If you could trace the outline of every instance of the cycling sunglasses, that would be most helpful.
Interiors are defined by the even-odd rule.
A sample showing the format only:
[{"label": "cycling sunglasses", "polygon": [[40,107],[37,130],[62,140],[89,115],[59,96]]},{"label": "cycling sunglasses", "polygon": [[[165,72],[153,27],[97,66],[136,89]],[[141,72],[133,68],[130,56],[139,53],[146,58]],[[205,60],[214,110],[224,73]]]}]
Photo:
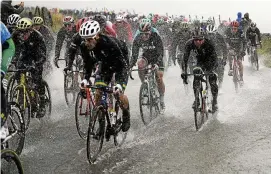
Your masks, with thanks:
[{"label": "cycling sunglasses", "polygon": [[95,37],[85,38],[84,41],[87,42],[92,42],[93,40],[97,40],[97,36],[93,36]]}]

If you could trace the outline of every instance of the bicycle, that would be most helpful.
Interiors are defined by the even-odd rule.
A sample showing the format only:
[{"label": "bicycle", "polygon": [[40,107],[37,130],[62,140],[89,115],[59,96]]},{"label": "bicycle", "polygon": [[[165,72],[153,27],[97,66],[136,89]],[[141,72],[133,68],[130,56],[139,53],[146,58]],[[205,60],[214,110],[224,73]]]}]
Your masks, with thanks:
[{"label": "bicycle", "polygon": [[235,89],[237,93],[240,86],[241,88],[241,79],[239,70],[240,68],[238,62],[239,61],[238,58],[237,53],[234,49],[230,49],[229,52],[229,56],[233,58],[230,59],[232,59],[232,63],[233,77],[233,81],[235,88]]},{"label": "bicycle", "polygon": [[51,99],[51,95],[49,87],[46,81],[42,80],[42,86],[44,86],[45,93],[44,98],[44,102],[45,112],[43,113],[40,112],[42,108],[40,108],[41,102],[41,97],[36,90],[35,85],[32,80],[32,78],[29,72],[29,70],[25,69],[19,69],[15,70],[11,70],[10,72],[15,72],[20,73],[20,77],[19,84],[17,85],[12,89],[10,101],[16,100],[14,102],[18,103],[21,109],[24,116],[25,128],[26,131],[29,127],[30,121],[31,116],[32,118],[37,117],[38,113],[40,115],[39,118],[45,117],[46,115],[49,116],[51,115],[52,104]]},{"label": "bicycle", "polygon": [[[209,94],[209,76],[215,74],[213,73],[204,73],[202,69],[198,67],[197,66],[194,70],[193,74],[185,74],[188,76],[194,76],[194,80],[196,79],[200,81],[200,85],[197,87],[195,95],[195,107],[193,108],[194,110],[194,117],[196,130],[197,132],[208,119],[209,115],[209,113],[213,113],[212,112],[210,105],[211,105]],[[201,73],[194,73],[196,69],[197,70]],[[186,83],[185,80],[184,83]]]},{"label": "bicycle", "polygon": [[[121,103],[119,99],[119,93],[115,93],[115,102],[113,102],[113,91],[112,87],[105,86],[101,87],[94,86],[88,85],[87,88],[98,90],[102,93],[101,101],[100,105],[95,107],[93,112],[90,117],[89,122],[89,126],[87,140],[87,157],[90,164],[94,163],[102,149],[104,138],[109,142],[111,136],[115,137],[114,138],[114,142],[115,146],[121,146],[124,142],[128,133],[122,131],[122,115],[119,113],[122,112],[121,107]],[[115,112],[110,112],[110,106],[112,103],[112,108]],[[91,145],[92,142],[96,145]],[[115,87],[115,92],[117,89]]]},{"label": "bicycle", "polygon": [[[133,81],[134,79],[132,76],[132,71],[147,71],[146,75],[145,73],[144,81],[141,85],[139,95],[139,102],[141,119],[146,126],[154,119],[159,115],[161,110],[160,101],[160,95],[158,90],[158,86],[156,80],[156,74],[158,70],[158,69],[157,65],[148,65],[146,68],[142,69],[135,69],[131,70],[130,75],[130,77]],[[147,115],[143,108],[145,106],[147,106],[147,110],[149,110],[149,112]]]},{"label": "bicycle", "polygon": [[255,44],[257,45],[253,44],[249,44],[250,50],[249,48],[250,52],[250,62],[252,67],[254,68],[256,68],[254,69],[258,71],[259,69],[259,64],[258,60],[257,47],[258,45],[262,45],[260,44]]},{"label": "bicycle", "polygon": [[[73,105],[76,99],[76,95],[77,95],[79,89],[78,85],[79,71],[81,69],[82,61],[82,57],[79,55],[78,54],[76,58],[76,62],[77,63],[73,64],[73,70],[69,73],[64,73],[64,94],[66,103],[68,106]],[[57,59],[60,60],[64,60],[66,61],[66,65],[67,67],[67,63],[66,59]]]},{"label": "bicycle", "polygon": [[[1,148],[1,174],[11,173],[15,173],[22,174],[24,173],[21,161],[20,160],[18,155],[12,150],[10,149],[6,149],[2,150]],[[15,166],[11,164],[14,163],[15,163],[16,167],[13,167]],[[4,163],[7,162],[7,164]],[[4,165],[2,164],[3,162],[4,164]]]},{"label": "bicycle", "polygon": [[[25,136],[25,128],[24,119],[18,104],[14,102],[8,102],[7,105],[7,111],[8,117],[7,115],[6,125],[3,126],[3,130],[1,127],[1,131],[4,131],[4,127],[6,127],[7,125],[8,135],[5,137],[1,137],[1,149],[10,148],[14,149],[17,154],[20,155],[22,151],[24,146]],[[14,137],[17,137],[18,135],[18,139],[16,143],[14,143],[10,143],[10,139],[14,139]],[[18,146],[16,147],[12,147],[13,144],[15,144]]]},{"label": "bicycle", "polygon": [[[78,92],[75,105],[75,116],[76,126],[79,136],[83,139],[87,139],[88,129],[89,123],[88,119],[92,116],[91,115],[92,110],[95,105],[94,95],[95,93],[92,89],[87,87],[85,88],[84,89],[81,85],[81,90]],[[87,120],[87,124],[85,130],[83,127],[83,123],[80,123],[81,118],[82,118],[82,122],[86,122],[83,120]],[[84,110],[83,107],[83,106],[85,106]],[[86,103],[83,102],[86,101]]]}]

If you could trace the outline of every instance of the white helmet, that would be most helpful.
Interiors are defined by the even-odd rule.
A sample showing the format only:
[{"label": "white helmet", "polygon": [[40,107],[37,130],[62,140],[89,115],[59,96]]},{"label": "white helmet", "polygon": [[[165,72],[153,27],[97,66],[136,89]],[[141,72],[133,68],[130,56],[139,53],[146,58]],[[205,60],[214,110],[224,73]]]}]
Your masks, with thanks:
[{"label": "white helmet", "polygon": [[96,36],[100,31],[100,26],[98,22],[96,21],[88,21],[84,23],[80,26],[79,33],[79,35],[83,38],[92,38]]},{"label": "white helmet", "polygon": [[123,21],[124,20],[124,16],[120,15],[117,15],[116,17],[116,21]]},{"label": "white helmet", "polygon": [[207,25],[206,29],[207,33],[215,33],[217,29],[216,28],[214,25]]},{"label": "white helmet", "polygon": [[21,19],[20,15],[17,14],[13,14],[9,16],[7,20],[8,25],[12,26],[17,24],[17,22]]}]

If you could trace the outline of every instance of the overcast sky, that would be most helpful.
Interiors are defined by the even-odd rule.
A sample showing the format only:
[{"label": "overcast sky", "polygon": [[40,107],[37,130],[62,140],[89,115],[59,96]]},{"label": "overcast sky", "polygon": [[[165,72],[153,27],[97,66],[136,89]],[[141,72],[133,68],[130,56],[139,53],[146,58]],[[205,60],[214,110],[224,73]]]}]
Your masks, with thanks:
[{"label": "overcast sky", "polygon": [[[25,1],[25,6],[36,6],[36,5],[49,7],[50,8],[55,7],[64,8],[79,9],[83,8],[102,9],[104,6],[110,10],[114,10],[116,11],[129,9],[131,12],[133,8],[137,13],[147,13],[151,12],[155,13],[164,14],[168,12],[170,14],[182,14],[188,16],[189,14],[193,15],[204,16],[206,19],[210,16],[215,16],[217,19],[220,13],[222,19],[227,19],[231,16],[231,19],[236,19],[237,14],[240,10],[243,14],[248,11],[251,19],[256,22],[259,28],[262,32],[266,32],[271,33],[271,11],[269,11],[271,8],[271,0],[256,0],[252,1],[248,0],[247,1],[243,0],[196,0],[198,1],[192,0],[189,1],[185,0],[172,1],[168,0],[136,0],[127,0],[123,1],[115,0],[103,0],[73,1],[69,0],[57,1],[49,0],[51,1],[38,0],[34,1]],[[13,4],[17,4],[14,1]]]}]

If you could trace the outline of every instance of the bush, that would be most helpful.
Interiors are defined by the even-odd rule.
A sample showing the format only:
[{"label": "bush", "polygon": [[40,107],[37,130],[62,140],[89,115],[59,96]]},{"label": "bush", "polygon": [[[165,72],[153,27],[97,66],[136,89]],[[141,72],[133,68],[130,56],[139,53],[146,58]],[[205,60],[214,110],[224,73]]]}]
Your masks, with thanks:
[{"label": "bush", "polygon": [[264,58],[264,65],[270,68],[271,68],[271,39],[270,37],[266,37],[262,39],[262,49],[259,49],[258,51],[259,55],[263,56]]}]

